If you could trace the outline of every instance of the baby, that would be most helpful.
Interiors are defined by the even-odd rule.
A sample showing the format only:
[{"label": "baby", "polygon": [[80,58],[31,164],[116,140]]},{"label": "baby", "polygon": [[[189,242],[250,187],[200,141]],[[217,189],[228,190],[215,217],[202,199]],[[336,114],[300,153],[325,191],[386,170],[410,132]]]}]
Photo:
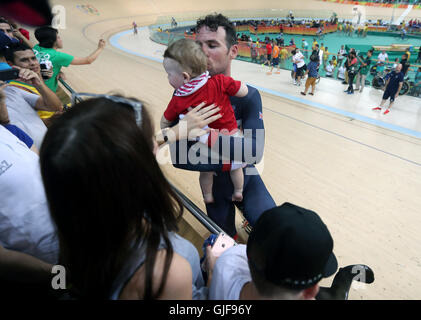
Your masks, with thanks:
[{"label": "baby", "polygon": [[[246,85],[229,77],[220,74],[210,77],[207,68],[207,58],[200,45],[192,40],[186,39],[181,39],[172,43],[165,52],[163,64],[164,68],[168,75],[169,84],[176,90],[161,120],[161,128],[167,127],[180,116],[184,115],[189,107],[194,107],[204,101],[208,104],[215,103],[221,110],[222,117],[209,125],[212,128],[233,135],[239,135],[237,124],[232,106],[228,96],[245,97],[248,93],[248,89]],[[243,197],[242,192],[243,190],[244,178],[241,165],[232,166],[230,174],[234,187],[234,192],[232,196],[232,201],[242,201]],[[213,172],[201,172],[199,180],[205,203],[211,203],[214,201],[212,192],[213,180]]]}]

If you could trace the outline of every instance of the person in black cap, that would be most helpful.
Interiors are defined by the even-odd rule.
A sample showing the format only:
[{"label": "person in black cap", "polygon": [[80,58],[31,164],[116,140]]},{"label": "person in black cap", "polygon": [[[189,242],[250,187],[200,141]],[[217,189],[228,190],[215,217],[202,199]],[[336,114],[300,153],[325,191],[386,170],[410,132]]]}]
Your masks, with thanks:
[{"label": "person in black cap", "polygon": [[316,213],[290,203],[286,203],[282,205],[268,210],[260,216],[251,233],[247,245],[237,245],[227,250],[215,261],[209,246],[207,250],[208,284],[209,288],[209,299],[216,300],[275,299],[315,299],[319,289],[318,283],[321,279],[333,275],[339,266],[333,251],[333,240],[326,226]]}]

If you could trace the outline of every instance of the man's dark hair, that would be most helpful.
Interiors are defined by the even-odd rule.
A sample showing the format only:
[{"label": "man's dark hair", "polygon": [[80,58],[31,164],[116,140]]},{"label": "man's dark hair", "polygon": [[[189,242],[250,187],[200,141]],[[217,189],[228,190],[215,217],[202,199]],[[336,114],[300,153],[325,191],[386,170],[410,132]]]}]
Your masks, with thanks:
[{"label": "man's dark hair", "polygon": [[408,55],[409,54],[405,53],[402,55],[407,59],[408,59]]},{"label": "man's dark hair", "polygon": [[10,24],[8,25],[12,27],[9,21],[6,19],[2,17],[0,17],[0,23],[5,23]]},{"label": "man's dark hair", "polygon": [[36,29],[34,33],[35,37],[38,41],[40,47],[48,48],[52,48],[57,39],[58,30],[49,26],[44,26]]},{"label": "man's dark hair", "polygon": [[13,63],[15,62],[15,52],[21,51],[32,50],[32,49],[25,44],[21,43],[16,43],[18,44],[14,44],[7,48],[4,52],[4,57],[5,57],[7,61],[9,61]]},{"label": "man's dark hair", "polygon": [[232,45],[237,44],[236,31],[234,26],[229,20],[229,19],[221,14],[214,14],[210,15],[207,15],[205,18],[197,20],[196,29],[196,33],[204,26],[208,27],[211,31],[216,32],[219,27],[223,27],[226,32],[226,36],[225,40],[228,49],[230,49]]}]

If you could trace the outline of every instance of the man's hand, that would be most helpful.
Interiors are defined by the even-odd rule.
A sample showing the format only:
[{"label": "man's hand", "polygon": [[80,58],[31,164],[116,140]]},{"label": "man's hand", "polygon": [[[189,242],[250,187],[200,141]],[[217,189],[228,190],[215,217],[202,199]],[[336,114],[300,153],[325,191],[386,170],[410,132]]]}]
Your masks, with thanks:
[{"label": "man's hand", "polygon": [[98,48],[100,49],[104,49],[106,44],[105,40],[104,39],[100,39],[98,44]]},{"label": "man's hand", "polygon": [[21,33],[19,29],[13,29],[13,32],[12,32],[15,38],[19,39],[23,39],[24,37],[22,33]]},{"label": "man's hand", "polygon": [[180,128],[186,128],[183,126],[181,126],[181,122],[185,121],[187,130],[179,130],[182,131],[187,131],[185,132],[179,132],[179,140],[183,139],[196,140],[196,138],[210,132],[210,128],[204,130],[203,128],[214,121],[222,117],[222,115],[218,113],[221,109],[213,104],[205,107],[204,107],[207,103],[203,102],[197,106],[193,109],[189,108],[189,111],[181,121],[180,121]]},{"label": "man's hand", "polygon": [[28,69],[25,69],[15,66],[12,67],[15,68],[19,70],[19,76],[18,80],[22,81],[31,85],[38,87],[42,84],[42,80],[39,77],[37,73]]},{"label": "man's hand", "polygon": [[50,79],[53,75],[53,68],[49,68],[51,69],[41,69],[41,76],[46,79]]},{"label": "man's hand", "polygon": [[64,81],[66,81],[67,78],[66,77],[64,73],[60,71],[57,77],[58,80],[61,79]]}]

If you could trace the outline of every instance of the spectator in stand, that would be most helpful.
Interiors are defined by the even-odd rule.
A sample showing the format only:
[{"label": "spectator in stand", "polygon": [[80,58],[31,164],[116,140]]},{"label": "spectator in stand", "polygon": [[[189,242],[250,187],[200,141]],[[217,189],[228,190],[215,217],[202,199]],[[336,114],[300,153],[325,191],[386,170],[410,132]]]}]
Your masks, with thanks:
[{"label": "spectator in stand", "polygon": [[288,51],[284,46],[280,51],[280,53],[281,63],[285,63],[285,62],[288,57]]},{"label": "spectator in stand", "polygon": [[336,258],[333,252],[333,240],[327,227],[316,213],[289,203],[285,203],[278,207],[265,211],[258,220],[249,237],[247,245],[236,245],[224,251],[218,259],[214,256],[209,245],[207,249],[207,257],[206,261],[208,271],[209,299],[216,300],[274,300],[314,300],[319,290],[318,282],[323,278],[331,276],[336,272],[338,265]]},{"label": "spectator in stand", "polygon": [[266,51],[267,55],[266,56],[266,61],[261,65],[263,66],[267,64],[269,66],[270,66],[272,58],[272,45],[270,41],[267,41],[266,44]]},{"label": "spectator in stand", "polygon": [[312,91],[311,91],[310,95],[314,95],[314,94],[316,83],[317,77],[318,79],[319,59],[317,53],[313,53],[310,57],[310,62],[307,67],[306,76],[308,73],[308,77],[305,84],[305,91],[300,93],[305,96],[310,86],[312,87]]},{"label": "spectator in stand", "polygon": [[294,38],[291,38],[290,43],[289,41],[289,46],[295,46]]},{"label": "spectator in stand", "polygon": [[35,29],[35,36],[39,43],[33,49],[37,58],[41,64],[47,63],[53,65],[53,76],[49,79],[45,81],[47,86],[55,93],[57,89],[59,77],[62,77],[61,68],[69,66],[70,64],[75,65],[83,65],[90,64],[96,60],[105,47],[105,42],[103,39],[99,40],[98,47],[93,53],[86,57],[75,57],[71,55],[57,51],[57,49],[63,49],[63,42],[58,33],[58,30],[48,26]]},{"label": "spectator in stand", "polygon": [[251,54],[251,61],[255,63],[257,63],[258,52],[257,45],[255,42],[251,42],[250,46]]},{"label": "spectator in stand", "polygon": [[302,54],[298,48],[296,48],[295,51],[295,53],[293,57],[293,61],[296,65],[297,66],[296,77],[296,81],[294,81],[294,84],[300,86],[301,84],[301,79],[306,69],[306,67],[303,54]]},{"label": "spectator in stand", "polygon": [[410,67],[409,59],[407,53],[406,53],[402,55],[402,60],[401,58],[400,64],[402,64],[402,72],[405,78],[406,74],[407,75],[409,67]]},{"label": "spectator in stand", "polygon": [[329,58],[329,54],[330,54],[328,51],[328,47],[325,47],[325,49],[323,55],[323,63],[325,66]]},{"label": "spectator in stand", "polygon": [[23,43],[32,48],[33,46],[31,42],[23,35],[19,29],[15,29],[9,22],[9,21],[3,18],[0,18],[0,32],[3,32],[6,36],[10,38],[10,40],[14,43]]},{"label": "spectator in stand", "polygon": [[366,57],[361,59],[362,58],[358,57],[360,64],[357,76],[356,83],[356,88],[355,90],[360,92],[361,93],[362,93],[365,85],[365,81],[368,73],[370,69],[371,61],[373,50],[369,50]]},{"label": "spectator in stand", "polygon": [[322,66],[323,60],[323,54],[324,54],[323,50],[319,49],[319,45],[317,43],[315,46],[315,50],[313,51],[317,51],[319,56],[319,67]]},{"label": "spectator in stand", "polygon": [[47,79],[51,78],[53,72],[52,68],[48,69],[42,69],[32,49],[24,44],[14,44],[16,45],[11,45],[8,49],[4,51],[5,57],[7,61],[10,65],[15,65],[35,72],[40,78]]},{"label": "spectator in stand", "polygon": [[382,50],[380,54],[379,54],[377,59],[378,59],[377,65],[380,66],[384,66],[386,61],[388,64],[389,60],[388,55],[386,52],[386,50]]},{"label": "spectator in stand", "polygon": [[326,65],[325,63],[324,70],[325,68],[325,73],[326,77],[333,77],[335,68],[331,59]]},{"label": "spectator in stand", "polygon": [[[9,49],[5,51],[6,60],[10,65],[14,65],[23,68],[28,69],[36,73],[40,79],[48,79],[54,74],[52,69],[41,69],[40,65],[32,49],[23,44],[19,44],[17,45],[12,45]],[[21,89],[37,95],[40,95],[39,91],[32,85],[26,82],[13,80],[8,83],[12,86],[17,87]],[[38,110],[37,113],[43,121],[47,128],[51,122],[51,117],[57,113],[57,111],[52,111]],[[50,92],[51,95],[57,95],[53,92],[47,88]],[[62,113],[59,110],[58,113]]]},{"label": "spectator in stand", "polygon": [[316,45],[318,45],[318,43],[315,37],[314,39],[313,37],[312,50],[315,50],[316,49]]},{"label": "spectator in stand", "polygon": [[411,52],[411,48],[409,47],[408,47],[405,52],[407,55],[407,60],[410,61]]},{"label": "spectator in stand", "polygon": [[283,37],[282,36],[279,38],[278,45],[280,47],[284,47],[285,45],[284,41],[285,41]]},{"label": "spectator in stand", "polygon": [[364,28],[363,29],[363,37],[366,37],[368,32],[368,27],[369,29],[368,24],[365,24]]},{"label": "spectator in stand", "polygon": [[[58,245],[54,227],[48,215],[48,208],[39,170],[39,158],[35,151],[29,149],[30,141],[20,130],[0,125],[0,209],[0,246],[10,250],[10,254],[16,251],[30,255],[48,263],[56,264],[58,260]],[[3,123],[7,122],[8,113],[4,106],[7,100],[6,88],[0,89],[0,118]],[[0,258],[0,266],[5,262]]]},{"label": "spectator in stand", "polygon": [[332,56],[332,60],[331,60],[335,68],[336,68],[338,63],[337,62],[336,56]]},{"label": "spectator in stand", "polygon": [[303,53],[306,59],[307,57],[308,59],[308,55],[309,51],[308,48],[308,44],[306,40],[303,37],[302,42],[302,47]]},{"label": "spectator in stand", "polygon": [[277,67],[277,71],[274,73],[279,74],[280,74],[279,58],[280,50],[278,46],[277,47],[276,42],[277,41],[273,40],[272,45],[273,45],[273,49],[272,54],[273,55],[272,62],[272,67],[269,73],[267,74],[272,74],[274,67]]},{"label": "spectator in stand", "polygon": [[354,78],[356,75],[357,70],[357,66],[358,60],[357,62],[356,54],[354,51],[350,51],[350,52],[345,63],[348,75],[348,82],[349,84],[348,89],[344,91],[348,94],[354,94],[353,84]]},{"label": "spectator in stand", "polygon": [[[4,89],[6,97],[6,104],[11,124],[15,125],[24,131],[34,140],[35,146],[39,149],[47,129],[45,125],[36,112],[37,110],[54,111],[62,111],[62,106],[61,102],[58,98],[44,83],[35,71],[14,66],[14,68],[19,69],[19,76],[18,81],[26,83],[35,88],[39,93],[39,95],[31,93],[21,87],[9,86]],[[5,63],[4,69],[10,69],[12,68]],[[0,56],[0,60],[6,61],[4,57]]]},{"label": "spectator in stand", "polygon": [[10,121],[7,108],[5,102],[6,96],[3,89],[9,85],[0,80],[0,125],[1,125],[8,130],[27,146],[30,149],[37,154],[39,153],[38,148],[33,144],[33,139],[28,136],[25,132],[18,127],[14,125],[10,124]]},{"label": "spectator in stand", "polygon": [[20,32],[29,42],[30,38],[30,34],[29,31],[21,27],[13,20],[9,18],[7,19],[9,23],[12,27],[13,27],[15,36],[16,36],[20,35],[17,33]]},{"label": "spectator in stand", "polygon": [[347,57],[345,56],[347,53],[345,49],[344,50],[344,45],[341,45],[340,51],[339,49],[337,56],[338,56],[338,62],[341,66],[343,60]]}]

